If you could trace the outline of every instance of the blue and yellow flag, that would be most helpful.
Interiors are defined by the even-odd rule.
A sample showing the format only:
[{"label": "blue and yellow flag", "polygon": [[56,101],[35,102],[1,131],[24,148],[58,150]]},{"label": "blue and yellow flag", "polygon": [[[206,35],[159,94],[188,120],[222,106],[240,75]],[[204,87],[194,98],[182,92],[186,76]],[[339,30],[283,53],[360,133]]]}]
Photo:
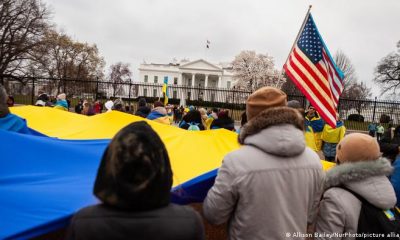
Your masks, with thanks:
[{"label": "blue and yellow flag", "polygon": [[168,76],[165,76],[164,79],[164,84],[162,90],[164,97],[164,105],[166,106],[168,103],[168,98],[169,98],[167,89],[168,85]]}]

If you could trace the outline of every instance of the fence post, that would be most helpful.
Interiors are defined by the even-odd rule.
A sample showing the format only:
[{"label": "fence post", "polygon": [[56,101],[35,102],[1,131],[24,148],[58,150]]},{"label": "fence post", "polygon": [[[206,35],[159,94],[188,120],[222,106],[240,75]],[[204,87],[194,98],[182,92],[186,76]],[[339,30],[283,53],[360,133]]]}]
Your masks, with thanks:
[{"label": "fence post", "polygon": [[32,78],[32,85],[31,100],[31,105],[34,105],[35,91],[35,80],[36,79]]},{"label": "fence post", "polygon": [[66,81],[64,77],[63,82],[63,93],[66,93]]},{"label": "fence post", "polygon": [[96,89],[95,98],[97,101],[98,97],[98,93],[99,83],[99,79],[100,78],[96,77]]},{"label": "fence post", "polygon": [[372,122],[375,122],[375,113],[376,109],[377,97],[375,97],[374,104],[373,113]]},{"label": "fence post", "polygon": [[231,113],[231,118],[234,118],[233,113],[236,107],[235,100],[235,86],[233,86],[233,94],[232,98]]},{"label": "fence post", "polygon": [[129,102],[129,109],[131,112],[131,105],[132,107],[131,102],[131,86],[132,88],[131,78],[129,78],[129,92],[128,96]]}]

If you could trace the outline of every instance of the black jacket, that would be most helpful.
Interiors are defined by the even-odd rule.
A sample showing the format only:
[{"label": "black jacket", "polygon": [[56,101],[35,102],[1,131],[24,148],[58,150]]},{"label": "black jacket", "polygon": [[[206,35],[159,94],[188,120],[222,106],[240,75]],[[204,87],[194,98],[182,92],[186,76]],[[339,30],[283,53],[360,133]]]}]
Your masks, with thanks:
[{"label": "black jacket", "polygon": [[189,240],[204,239],[204,232],[202,223],[200,217],[195,211],[188,207],[171,204],[165,207],[149,211],[125,211],[117,210],[113,208],[109,208],[102,204],[99,204],[82,209],[72,219],[66,240],[107,240],[111,239],[116,240],[124,239],[147,240],[157,239],[170,240]]},{"label": "black jacket", "polygon": [[218,118],[213,121],[210,127],[210,129],[218,129],[223,128],[231,131],[234,130],[234,121],[230,118]]},{"label": "black jacket", "polygon": [[148,107],[146,106],[142,106],[140,107],[139,107],[135,114],[136,116],[140,116],[141,117],[146,118],[151,111],[152,110]]},{"label": "black jacket", "polygon": [[399,153],[400,139],[400,129],[398,126],[393,132],[393,134],[391,128],[388,128],[383,135],[382,139],[379,142],[380,147],[380,151],[383,153],[382,156],[394,161]]}]

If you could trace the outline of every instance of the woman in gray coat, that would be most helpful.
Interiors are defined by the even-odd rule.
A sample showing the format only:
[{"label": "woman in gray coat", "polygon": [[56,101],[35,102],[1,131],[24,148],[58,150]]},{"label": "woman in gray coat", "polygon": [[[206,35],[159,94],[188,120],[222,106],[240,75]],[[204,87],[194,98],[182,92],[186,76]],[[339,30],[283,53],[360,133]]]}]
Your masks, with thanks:
[{"label": "woman in gray coat", "polygon": [[396,198],[393,187],[387,177],[392,171],[391,163],[385,158],[380,157],[380,150],[376,139],[368,135],[359,133],[354,133],[344,137],[337,147],[337,151],[336,160],[338,165],[327,172],[324,185],[326,189],[320,204],[315,226],[315,239],[355,239],[354,235],[357,231],[359,217],[362,204],[358,198],[343,188],[347,188],[361,196],[370,203],[378,208],[383,209],[393,208],[396,203]]}]

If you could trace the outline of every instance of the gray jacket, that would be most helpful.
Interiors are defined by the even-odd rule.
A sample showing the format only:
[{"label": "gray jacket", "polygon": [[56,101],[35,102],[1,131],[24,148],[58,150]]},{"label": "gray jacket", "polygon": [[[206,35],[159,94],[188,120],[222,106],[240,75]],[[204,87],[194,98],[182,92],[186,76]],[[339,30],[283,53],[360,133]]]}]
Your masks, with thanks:
[{"label": "gray jacket", "polygon": [[[358,221],[362,203],[349,192],[337,186],[343,186],[355,192],[364,198],[369,202],[375,206],[382,209],[388,209],[393,207],[396,203],[396,198],[393,187],[388,179],[385,175],[389,175],[392,170],[390,162],[383,157],[378,160],[353,163],[347,163],[334,167],[326,173],[325,186],[326,190],[321,201],[315,227],[315,239],[355,239],[352,234],[357,233]],[[348,233],[343,235],[330,235],[334,233]]]},{"label": "gray jacket", "polygon": [[260,124],[252,119],[242,130],[239,138],[243,145],[239,150],[232,152],[225,156],[214,185],[208,193],[203,205],[204,216],[211,224],[219,224],[229,221],[229,239],[287,239],[286,234],[299,232],[305,234],[307,227],[307,222],[313,222],[313,212],[320,198],[323,181],[323,173],[320,161],[316,153],[305,146],[304,133],[292,124],[279,124],[279,120],[275,120],[273,125],[265,124]]}]

